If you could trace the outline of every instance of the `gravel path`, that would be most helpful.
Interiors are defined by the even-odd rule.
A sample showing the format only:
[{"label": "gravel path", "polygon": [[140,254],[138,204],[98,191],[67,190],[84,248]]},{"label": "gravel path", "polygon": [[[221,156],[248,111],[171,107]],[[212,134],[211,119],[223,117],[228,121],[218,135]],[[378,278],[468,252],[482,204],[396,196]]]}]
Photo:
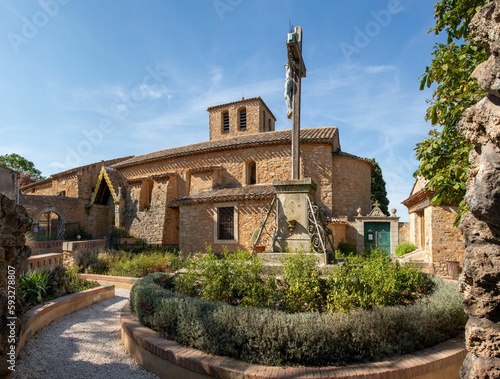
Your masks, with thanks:
[{"label": "gravel path", "polygon": [[133,359],[129,357],[121,341],[120,336],[119,314],[124,304],[129,298],[129,290],[116,289],[114,298],[105,300],[57,320],[42,330],[27,342],[17,361],[14,379],[67,379],[71,378],[80,379],[105,379],[109,378],[144,379],[153,379],[158,377],[148,372],[137,364]]}]

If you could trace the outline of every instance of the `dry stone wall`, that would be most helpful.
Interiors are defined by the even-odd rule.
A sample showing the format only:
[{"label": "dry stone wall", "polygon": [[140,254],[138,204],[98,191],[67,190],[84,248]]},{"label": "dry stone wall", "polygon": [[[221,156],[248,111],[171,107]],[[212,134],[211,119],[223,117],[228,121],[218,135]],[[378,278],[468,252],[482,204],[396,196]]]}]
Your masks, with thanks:
[{"label": "dry stone wall", "polygon": [[471,210],[465,215],[461,226],[466,239],[466,249],[464,263],[464,272],[460,280],[464,308],[469,317],[466,329],[466,345],[468,353],[461,369],[461,379],[484,379],[500,378],[500,79],[500,0],[495,0],[484,7],[474,18],[470,25],[471,33],[474,40],[485,47],[490,56],[488,60],[477,67],[473,74],[481,87],[488,95],[464,113],[460,126],[463,134],[468,141],[474,145],[469,157],[471,165],[468,178],[466,200]]},{"label": "dry stone wall", "polygon": [[[4,195],[0,193],[0,322],[2,326],[0,332],[0,377],[4,377],[13,372],[8,367],[15,363],[15,353],[16,343],[12,341],[11,337],[17,336],[20,328],[20,322],[22,314],[22,308],[18,289],[19,277],[26,267],[26,263],[31,251],[25,245],[25,233],[29,230],[31,223],[24,208],[20,206],[16,206],[15,202],[9,199]],[[7,317],[16,317],[16,319],[10,319]],[[12,360],[11,364],[6,361]],[[14,348],[14,354],[11,353]]]}]

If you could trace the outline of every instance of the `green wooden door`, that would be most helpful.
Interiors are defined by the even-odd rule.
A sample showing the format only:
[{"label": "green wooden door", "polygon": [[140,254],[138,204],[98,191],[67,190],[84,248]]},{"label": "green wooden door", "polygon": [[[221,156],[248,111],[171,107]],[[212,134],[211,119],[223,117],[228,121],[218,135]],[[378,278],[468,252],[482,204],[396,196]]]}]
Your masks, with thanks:
[{"label": "green wooden door", "polygon": [[371,249],[378,248],[384,251],[390,256],[390,222],[365,222],[364,225],[364,232],[365,250],[369,250]]}]

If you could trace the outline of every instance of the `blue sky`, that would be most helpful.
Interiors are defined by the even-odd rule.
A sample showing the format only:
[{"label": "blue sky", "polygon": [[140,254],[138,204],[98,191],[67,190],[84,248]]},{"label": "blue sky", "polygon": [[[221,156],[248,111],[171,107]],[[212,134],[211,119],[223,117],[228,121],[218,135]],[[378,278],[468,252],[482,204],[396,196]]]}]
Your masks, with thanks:
[{"label": "blue sky", "polygon": [[45,176],[77,166],[118,157],[141,154],[208,140],[208,107],[245,98],[261,96],[277,118],[276,130],[291,129],[283,99],[284,65],[286,58],[285,38],[290,24],[303,26],[303,53],[308,75],[302,82],[302,127],[335,126],[339,128],[342,150],[362,157],[375,158],[382,168],[391,204],[403,219],[407,219],[407,210],[400,202],[408,196],[414,181],[413,174],[418,164],[414,157],[415,144],[426,136],[429,128],[423,117],[431,91],[419,91],[419,77],[430,62],[432,49],[437,37],[427,33],[433,23],[433,0],[355,0],[343,1],[230,0],[0,0],[0,154],[17,153],[34,162]]}]

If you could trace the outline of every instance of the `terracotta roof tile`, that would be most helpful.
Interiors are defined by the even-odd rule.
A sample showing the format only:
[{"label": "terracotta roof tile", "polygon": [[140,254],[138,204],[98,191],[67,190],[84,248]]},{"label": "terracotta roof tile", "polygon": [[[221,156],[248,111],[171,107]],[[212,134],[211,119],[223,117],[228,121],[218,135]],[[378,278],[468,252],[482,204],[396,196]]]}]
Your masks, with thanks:
[{"label": "terracotta roof tile", "polygon": [[[291,144],[291,130],[283,130],[285,131],[264,132],[224,139],[203,142],[180,147],[171,148],[135,157],[118,163],[112,166],[118,169],[155,161],[220,151],[234,150],[249,147],[283,144]],[[301,143],[320,143],[331,144],[336,153],[341,150],[338,140],[338,129],[334,127],[301,129]]]},{"label": "terracotta roof tile", "polygon": [[221,202],[243,200],[254,200],[269,199],[274,197],[276,193],[273,185],[250,185],[243,187],[237,187],[217,189],[213,190],[200,192],[196,194],[179,198],[172,206],[175,207],[182,205],[197,204],[209,202]]}]

